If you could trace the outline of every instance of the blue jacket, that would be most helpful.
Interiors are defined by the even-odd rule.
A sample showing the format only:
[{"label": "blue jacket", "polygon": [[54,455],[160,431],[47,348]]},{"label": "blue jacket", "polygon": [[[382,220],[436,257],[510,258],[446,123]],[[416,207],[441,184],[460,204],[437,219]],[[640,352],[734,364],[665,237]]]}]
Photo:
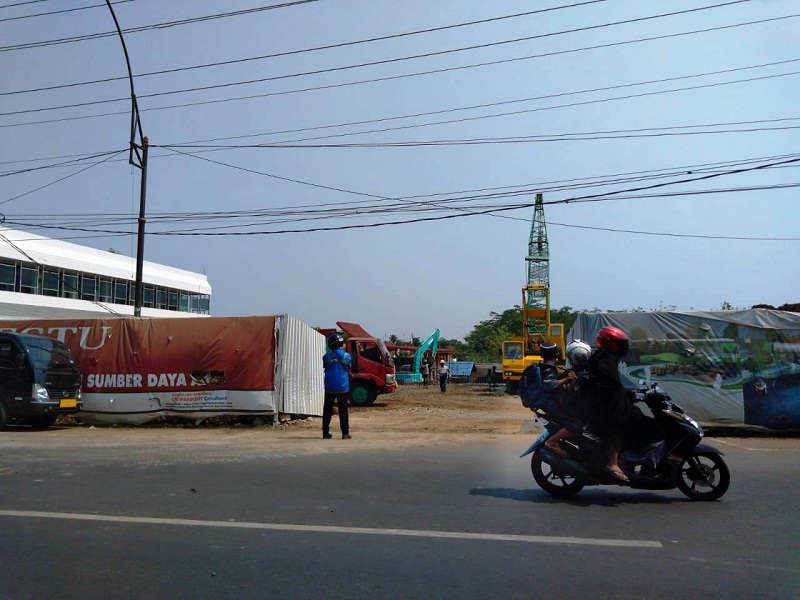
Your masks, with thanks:
[{"label": "blue jacket", "polygon": [[351,361],[351,356],[340,347],[335,350],[330,350],[322,356],[324,372],[324,386],[326,392],[331,392],[340,393],[349,391],[349,368]]}]

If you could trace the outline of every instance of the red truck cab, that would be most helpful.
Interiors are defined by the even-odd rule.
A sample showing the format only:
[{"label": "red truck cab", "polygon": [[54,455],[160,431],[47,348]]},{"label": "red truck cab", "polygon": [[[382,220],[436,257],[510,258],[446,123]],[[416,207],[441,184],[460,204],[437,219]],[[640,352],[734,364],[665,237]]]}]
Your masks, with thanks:
[{"label": "red truck cab", "polygon": [[338,326],[347,338],[345,342],[345,351],[349,353],[352,359],[351,368],[352,377],[350,383],[350,404],[356,406],[367,406],[373,403],[380,394],[392,393],[397,390],[396,369],[393,360],[383,340],[373,337],[357,323],[337,322]]},{"label": "red truck cab", "polygon": [[395,365],[383,341],[375,338],[348,338],[345,343],[346,351],[352,356],[351,370],[352,378],[350,382],[350,404],[358,406],[364,406],[372,404],[378,395],[393,392],[397,389]]}]

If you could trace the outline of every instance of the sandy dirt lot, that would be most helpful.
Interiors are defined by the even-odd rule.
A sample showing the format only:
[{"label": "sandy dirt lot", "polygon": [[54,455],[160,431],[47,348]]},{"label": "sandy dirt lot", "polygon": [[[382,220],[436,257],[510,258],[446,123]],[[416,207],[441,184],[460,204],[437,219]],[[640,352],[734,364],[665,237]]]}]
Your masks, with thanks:
[{"label": "sandy dirt lot", "polygon": [[[225,461],[252,455],[260,458],[385,447],[399,448],[427,444],[455,444],[479,438],[519,436],[520,449],[532,441],[540,426],[534,422],[530,411],[521,406],[518,397],[491,390],[485,385],[451,385],[446,393],[441,393],[437,386],[404,385],[394,394],[380,396],[372,407],[350,407],[352,441],[339,440],[338,416],[334,415],[331,430],[335,440],[321,441],[321,417],[297,418],[273,427],[271,419],[259,419],[254,425],[251,419],[212,419],[199,423],[183,420],[159,421],[143,426],[95,427],[72,421],[59,422],[48,431],[38,431],[22,426],[11,426],[0,434],[0,448],[19,450],[27,447],[40,449],[82,448],[100,453],[121,445],[146,461],[164,462],[169,455],[190,450],[198,461]],[[750,439],[746,442],[749,446],[800,447],[797,439]],[[746,441],[730,438],[729,443],[736,445]]]},{"label": "sandy dirt lot", "polygon": [[532,413],[521,405],[518,397],[492,391],[486,386],[464,385],[450,385],[446,393],[440,392],[438,386],[420,387],[416,385],[406,385],[400,387],[397,393],[379,397],[372,407],[350,409],[351,420],[354,428],[375,431],[398,432],[461,433],[465,434],[476,433],[511,434],[519,432],[522,423],[532,418]]},{"label": "sandy dirt lot", "polygon": [[[331,429],[334,440],[321,440],[321,417],[299,418],[273,426],[271,420],[235,419],[212,419],[198,424],[184,420],[160,421],[144,426],[99,427],[64,421],[45,431],[13,425],[0,433],[0,453],[18,458],[0,466],[0,477],[38,468],[67,457],[70,465],[101,468],[113,464],[120,468],[136,468],[167,465],[234,464],[254,460],[269,465],[282,465],[291,458],[333,454],[340,455],[390,449],[395,452],[422,446],[437,448],[491,439],[508,441],[516,453],[530,445],[541,426],[533,421],[531,412],[521,406],[518,397],[490,391],[486,386],[452,385],[444,395],[434,385],[426,388],[406,384],[394,394],[379,397],[374,406],[350,409],[352,440],[341,440],[336,414]],[[800,452],[799,439],[761,438],[728,438],[715,441],[732,448],[770,452],[789,448]]]},{"label": "sandy dirt lot", "polygon": [[61,420],[47,431],[37,431],[25,426],[12,425],[0,434],[0,448],[29,455],[25,449],[35,449],[34,458],[45,461],[68,450],[80,462],[119,460],[138,465],[164,464],[183,461],[224,463],[250,458],[274,460],[292,456],[378,449],[388,447],[399,449],[422,445],[458,444],[471,439],[523,434],[520,442],[524,447],[532,438],[533,422],[531,412],[522,407],[517,397],[493,392],[486,386],[451,385],[445,394],[433,386],[426,388],[406,384],[393,394],[380,396],[371,407],[350,407],[351,440],[341,440],[337,414],[334,414],[331,430],[334,440],[321,440],[321,417],[299,418],[273,426],[271,419],[259,419],[254,425],[251,419],[212,419],[199,423],[182,420],[158,421],[142,426],[90,426],[74,420]]}]

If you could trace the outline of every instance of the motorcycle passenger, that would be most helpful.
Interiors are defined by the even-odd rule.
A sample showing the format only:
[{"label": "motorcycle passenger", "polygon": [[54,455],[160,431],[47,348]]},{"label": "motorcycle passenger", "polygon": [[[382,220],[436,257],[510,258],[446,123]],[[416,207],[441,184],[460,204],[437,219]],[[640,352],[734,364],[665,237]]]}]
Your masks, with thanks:
[{"label": "motorcycle passenger", "polygon": [[543,444],[560,456],[567,456],[567,452],[558,443],[583,429],[583,424],[577,414],[571,392],[572,383],[578,377],[574,370],[561,374],[556,366],[559,356],[558,346],[551,342],[542,342],[539,346],[539,352],[542,358],[539,368],[542,378],[542,392],[544,396],[547,415],[554,421],[563,426]]},{"label": "motorcycle passenger", "polygon": [[622,432],[629,418],[631,404],[628,391],[624,387],[620,379],[618,367],[620,360],[627,354],[629,347],[628,337],[621,329],[607,326],[600,329],[596,339],[596,349],[591,355],[586,370],[588,375],[585,384],[581,386],[581,394],[587,421],[587,427],[606,441],[605,449],[608,458],[607,469],[618,481],[629,482],[628,478],[619,466],[618,461]]},{"label": "motorcycle passenger", "polygon": [[[561,441],[579,433],[583,428],[583,421],[581,417],[579,403],[576,395],[575,382],[580,374],[584,371],[591,355],[591,348],[586,342],[576,339],[568,344],[566,353],[570,368],[565,377],[559,381],[560,386],[554,402],[548,404],[548,415],[555,421],[561,424],[562,428],[545,442],[545,446],[561,456],[568,456],[567,452],[559,445]],[[545,367],[549,370],[544,361],[541,366],[544,384]],[[544,387],[545,394],[548,388]]]}]

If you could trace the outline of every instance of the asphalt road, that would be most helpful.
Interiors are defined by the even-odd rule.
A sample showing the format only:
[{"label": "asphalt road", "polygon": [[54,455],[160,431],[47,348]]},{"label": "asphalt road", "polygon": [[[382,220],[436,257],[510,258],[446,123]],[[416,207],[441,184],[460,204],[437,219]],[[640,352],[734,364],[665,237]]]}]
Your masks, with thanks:
[{"label": "asphalt road", "polygon": [[552,498],[538,488],[530,476],[529,460],[517,458],[532,438],[524,435],[433,436],[425,443],[405,443],[401,436],[368,436],[322,441],[316,430],[275,437],[268,428],[230,433],[199,431],[156,437],[145,431],[102,430],[89,442],[68,430],[37,432],[13,427],[0,434],[0,592],[1,599],[100,598],[584,598],[758,598],[795,599],[800,597],[799,440],[712,439],[725,453],[733,477],[730,490],[719,502],[693,503],[677,491],[653,493],[614,488],[587,488],[571,500]]}]

